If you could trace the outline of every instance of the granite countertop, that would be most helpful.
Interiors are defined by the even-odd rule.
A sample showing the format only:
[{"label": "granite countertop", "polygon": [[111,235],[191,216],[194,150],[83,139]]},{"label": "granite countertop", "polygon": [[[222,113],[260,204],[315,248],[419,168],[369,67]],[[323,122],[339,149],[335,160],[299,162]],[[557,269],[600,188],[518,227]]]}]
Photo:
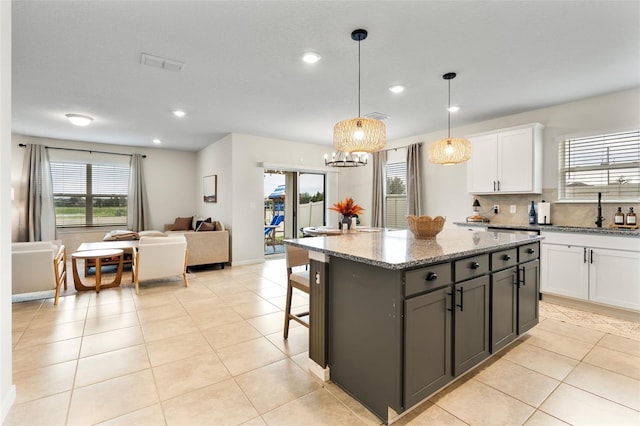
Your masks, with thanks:
[{"label": "granite countertop", "polygon": [[454,222],[455,225],[474,227],[486,227],[510,230],[527,230],[551,232],[579,233],[586,234],[591,234],[617,236],[640,238],[640,229],[613,228],[605,226],[601,228],[594,227],[555,225],[511,225],[492,223],[476,223]]},{"label": "granite countertop", "polygon": [[407,230],[357,233],[350,233],[334,236],[304,238],[285,240],[285,243],[330,255],[394,270],[406,269],[425,265],[453,260],[473,255],[514,247],[530,242],[541,240],[541,236],[501,233],[473,232],[461,229],[444,229],[435,240],[416,239],[411,232]]}]

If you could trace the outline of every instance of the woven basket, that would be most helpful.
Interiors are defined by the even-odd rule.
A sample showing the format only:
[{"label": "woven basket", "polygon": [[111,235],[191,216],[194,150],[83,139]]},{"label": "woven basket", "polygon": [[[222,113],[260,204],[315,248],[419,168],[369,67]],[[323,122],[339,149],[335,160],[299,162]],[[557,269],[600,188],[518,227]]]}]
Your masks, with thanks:
[{"label": "woven basket", "polygon": [[440,216],[433,218],[429,216],[421,216],[409,215],[406,217],[409,228],[416,238],[425,239],[435,239],[436,236],[442,229],[446,220],[444,217]]}]

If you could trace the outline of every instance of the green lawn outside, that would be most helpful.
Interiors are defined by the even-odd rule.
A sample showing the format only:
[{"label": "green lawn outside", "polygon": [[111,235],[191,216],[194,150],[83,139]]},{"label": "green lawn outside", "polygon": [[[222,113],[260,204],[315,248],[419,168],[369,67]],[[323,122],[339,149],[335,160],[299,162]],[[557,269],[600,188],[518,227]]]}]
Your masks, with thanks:
[{"label": "green lawn outside", "polygon": [[[99,208],[93,208],[93,217],[127,217],[127,212],[126,208],[120,207],[103,207]],[[67,217],[76,216],[85,216],[85,211],[84,207],[55,207],[56,216],[63,216]]]}]

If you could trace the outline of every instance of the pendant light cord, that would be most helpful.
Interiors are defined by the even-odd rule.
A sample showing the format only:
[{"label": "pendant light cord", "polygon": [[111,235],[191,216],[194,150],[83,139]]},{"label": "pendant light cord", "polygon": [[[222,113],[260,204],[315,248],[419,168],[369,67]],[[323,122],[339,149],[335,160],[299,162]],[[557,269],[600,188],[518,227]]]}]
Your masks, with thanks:
[{"label": "pendant light cord", "polygon": [[450,78],[448,81],[448,139],[450,139],[450,125],[451,107],[451,92],[450,88],[451,80]]},{"label": "pendant light cord", "polygon": [[361,62],[360,55],[360,46],[361,42],[362,41],[358,40],[358,117],[361,117],[361,101],[360,97],[361,89],[361,67],[360,60]]}]

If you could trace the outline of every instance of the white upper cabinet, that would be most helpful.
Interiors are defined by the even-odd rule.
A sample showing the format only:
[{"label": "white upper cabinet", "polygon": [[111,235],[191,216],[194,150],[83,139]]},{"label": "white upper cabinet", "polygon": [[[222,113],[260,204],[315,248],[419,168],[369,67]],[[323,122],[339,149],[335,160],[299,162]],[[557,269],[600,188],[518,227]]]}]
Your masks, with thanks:
[{"label": "white upper cabinet", "polygon": [[476,194],[497,193],[513,194],[518,193],[542,193],[542,125],[537,123],[527,125],[498,130],[491,132],[468,136],[471,142],[472,154],[467,166],[467,182],[468,192]]}]

